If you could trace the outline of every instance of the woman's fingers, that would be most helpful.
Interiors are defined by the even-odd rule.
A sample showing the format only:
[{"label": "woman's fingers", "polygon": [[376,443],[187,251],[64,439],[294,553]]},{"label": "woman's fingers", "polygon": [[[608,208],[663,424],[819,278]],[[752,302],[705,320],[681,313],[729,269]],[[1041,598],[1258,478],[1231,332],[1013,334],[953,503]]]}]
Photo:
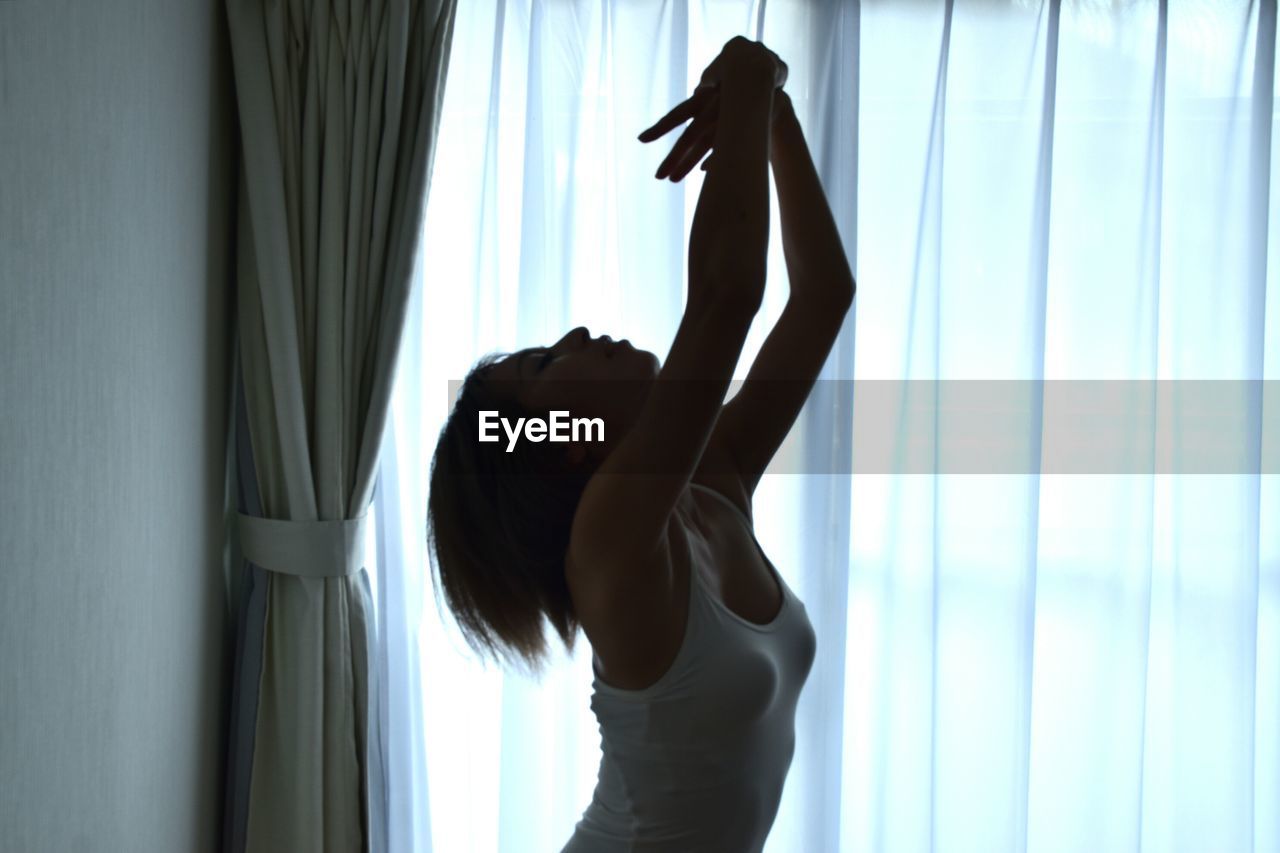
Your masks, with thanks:
[{"label": "woman's fingers", "polygon": [[700,97],[696,94],[677,105],[654,124],[640,133],[638,139],[643,142],[651,141],[660,137],[698,113]]},{"label": "woman's fingers", "polygon": [[714,126],[710,126],[695,139],[685,153],[670,169],[670,179],[674,182],[678,182],[684,178],[712,147],[714,139]]},{"label": "woman's fingers", "polygon": [[659,177],[666,173],[674,183],[682,180],[713,146],[716,131],[718,115],[718,92],[713,92],[697,119],[691,124],[677,146],[668,156]]},{"label": "woman's fingers", "polygon": [[670,174],[673,167],[677,166],[684,157],[690,146],[703,130],[703,123],[694,120],[685,129],[671,149],[658,165],[658,170],[652,174],[654,178],[663,178]]},{"label": "woman's fingers", "polygon": [[705,117],[700,116],[689,124],[660,164],[655,174],[655,178],[663,178],[682,163],[690,148],[696,145],[710,123]]}]

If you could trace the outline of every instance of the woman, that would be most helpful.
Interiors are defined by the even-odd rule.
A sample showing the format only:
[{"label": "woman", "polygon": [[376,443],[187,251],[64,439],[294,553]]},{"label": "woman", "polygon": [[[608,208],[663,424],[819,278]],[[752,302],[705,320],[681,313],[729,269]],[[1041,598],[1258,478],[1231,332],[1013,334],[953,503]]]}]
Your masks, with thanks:
[{"label": "woman", "polygon": [[[596,791],[563,853],[619,851],[761,851],[774,819],[793,752],[795,707],[815,654],[815,637],[804,606],[765,557],[753,535],[750,496],[812,388],[855,295],[853,278],[784,85],[787,66],[762,44],[736,36],[708,67],[693,94],[638,137],[647,143],[692,119],[654,176],[679,181],[712,149],[691,229],[687,308],[664,365],[650,353],[576,329],[551,346],[482,359],[465,380],[432,462],[429,535],[443,593],[471,647],[535,666],[546,656],[542,619],[550,621],[570,652],[580,626],[593,646],[593,709],[599,721],[603,755]],[[784,312],[764,343],[740,393],[722,404],[752,320],[763,302],[769,222],[768,168],[776,182],[791,292]],[[510,425],[560,411],[604,422],[604,441],[535,441],[479,441],[484,411]]]}]

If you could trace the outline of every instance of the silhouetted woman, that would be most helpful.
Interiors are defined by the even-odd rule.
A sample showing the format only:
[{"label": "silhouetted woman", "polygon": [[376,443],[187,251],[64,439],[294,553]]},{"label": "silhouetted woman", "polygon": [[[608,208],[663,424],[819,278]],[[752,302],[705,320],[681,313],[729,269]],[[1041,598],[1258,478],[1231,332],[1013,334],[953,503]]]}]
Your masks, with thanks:
[{"label": "silhouetted woman", "polygon": [[[649,142],[692,119],[655,176],[679,181],[711,150],[689,238],[689,288],[686,309],[665,364],[646,351],[576,328],[551,346],[481,359],[468,375],[435,450],[430,483],[430,541],[447,603],[472,649],[536,667],[547,655],[542,619],[549,620],[570,652],[580,626],[593,647],[593,709],[599,722],[603,755],[594,796],[562,853],[629,851],[761,851],[773,822],[794,750],[795,707],[815,656],[815,636],[804,606],[761,551],[753,533],[750,499],[763,472],[800,412],[854,298],[854,281],[784,84],[787,66],[763,45],[738,36],[726,43],[691,96],[639,136]],[[768,170],[773,165],[791,294],[739,393],[723,404],[743,343],[763,299],[769,226]],[[603,442],[508,441],[480,442],[481,420],[550,419],[555,410],[604,422]]]}]

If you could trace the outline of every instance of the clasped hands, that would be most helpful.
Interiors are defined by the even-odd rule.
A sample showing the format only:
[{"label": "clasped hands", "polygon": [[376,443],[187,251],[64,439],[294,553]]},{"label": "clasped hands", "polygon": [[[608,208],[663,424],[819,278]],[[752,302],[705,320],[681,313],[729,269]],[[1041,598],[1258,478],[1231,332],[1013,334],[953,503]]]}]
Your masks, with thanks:
[{"label": "clasped hands", "polygon": [[702,159],[713,148],[719,109],[721,85],[724,80],[748,73],[769,73],[772,77],[774,88],[772,103],[771,126],[791,108],[789,96],[780,88],[786,83],[788,70],[786,64],[772,51],[759,42],[736,36],[726,43],[721,52],[705,69],[698,85],[690,97],[676,106],[654,124],[640,133],[638,139],[643,142],[654,141],[685,122],[692,119],[657,170],[655,178],[669,177],[672,182],[681,181],[700,160],[702,170],[708,170],[715,154]]}]

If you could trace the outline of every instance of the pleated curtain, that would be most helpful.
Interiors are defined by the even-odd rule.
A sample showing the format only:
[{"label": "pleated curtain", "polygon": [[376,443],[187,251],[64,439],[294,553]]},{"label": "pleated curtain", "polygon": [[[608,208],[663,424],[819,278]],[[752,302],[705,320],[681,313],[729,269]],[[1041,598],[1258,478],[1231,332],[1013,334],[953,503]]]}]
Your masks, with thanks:
[{"label": "pleated curtain", "polygon": [[224,843],[232,851],[348,851],[385,849],[385,770],[379,754],[370,651],[378,644],[375,614],[363,560],[370,506],[434,154],[457,0],[390,0],[366,3],[260,0],[226,0],[242,143],[236,253],[240,379],[238,431],[241,489],[238,535],[245,579],[237,613]]}]

